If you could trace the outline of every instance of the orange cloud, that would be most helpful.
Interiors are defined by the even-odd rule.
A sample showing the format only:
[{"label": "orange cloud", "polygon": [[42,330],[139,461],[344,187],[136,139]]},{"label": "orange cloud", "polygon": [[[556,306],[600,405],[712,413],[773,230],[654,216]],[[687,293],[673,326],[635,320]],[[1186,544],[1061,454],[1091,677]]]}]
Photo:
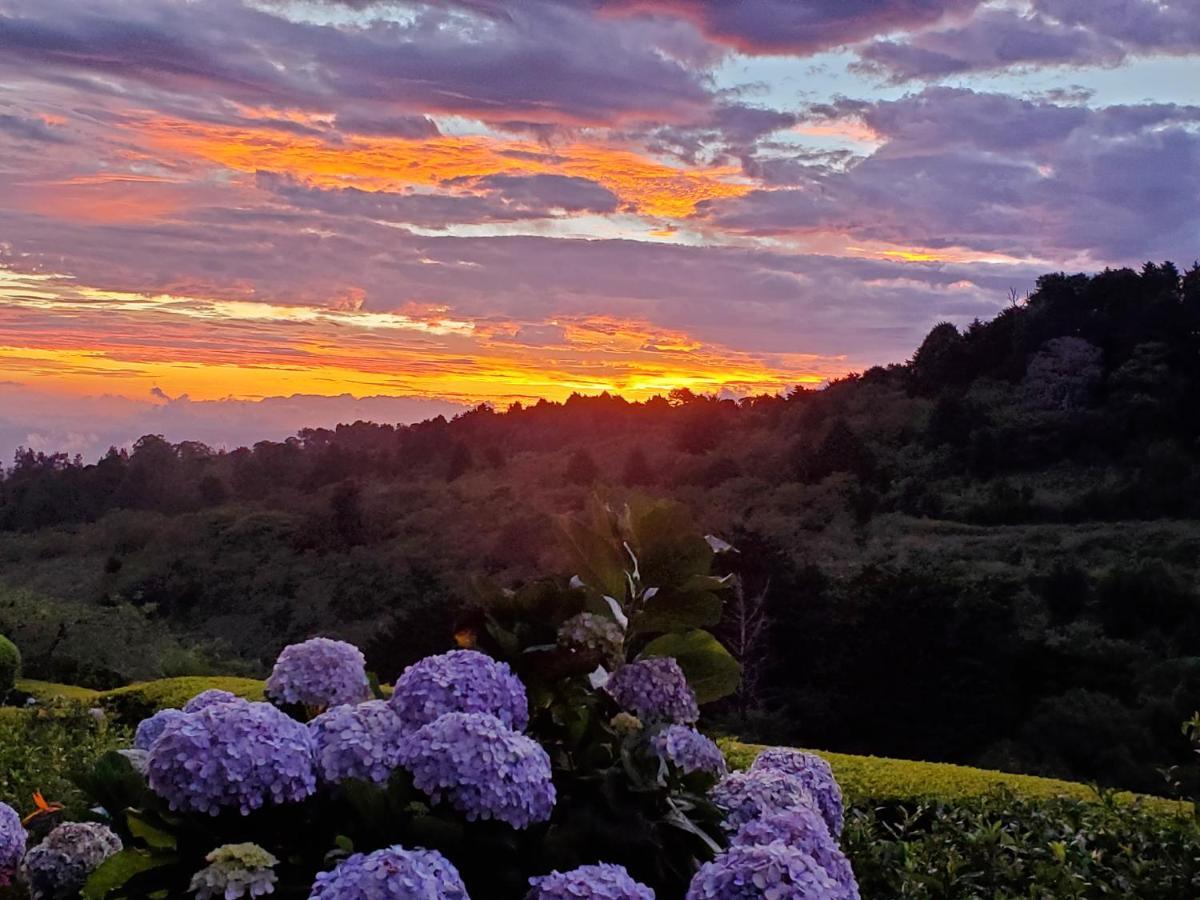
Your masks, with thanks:
[{"label": "orange cloud", "polygon": [[161,178],[123,174],[95,174],[59,180],[29,182],[10,185],[5,199],[12,207],[64,219],[98,223],[116,223],[152,220],[177,214],[190,203],[195,192],[191,187]]},{"label": "orange cloud", "polygon": [[674,218],[690,216],[700,201],[740,196],[751,191],[752,185],[734,180],[740,171],[735,167],[678,168],[631,151],[581,143],[548,149],[542,144],[477,135],[443,136],[418,139],[352,136],[336,146],[321,139],[262,127],[226,126],[152,117],[136,125],[140,137],[152,150],[197,158],[243,173],[264,170],[287,174],[311,185],[326,188],[352,187],[369,191],[395,190],[416,186],[438,187],[456,179],[468,181],[495,174],[556,174],[587,178],[614,192],[623,203],[642,214]]}]

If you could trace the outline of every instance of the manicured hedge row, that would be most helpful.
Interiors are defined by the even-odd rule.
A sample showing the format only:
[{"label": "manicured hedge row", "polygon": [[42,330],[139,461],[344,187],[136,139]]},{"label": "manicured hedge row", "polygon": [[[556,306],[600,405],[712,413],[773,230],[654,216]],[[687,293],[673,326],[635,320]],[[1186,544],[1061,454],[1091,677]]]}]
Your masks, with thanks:
[{"label": "manicured hedge row", "polygon": [[[1026,798],[1069,798],[1088,801],[1098,799],[1096,791],[1087,785],[1047,778],[999,772],[943,763],[935,763],[812,751],[817,752],[830,763],[847,799],[852,803],[864,800],[879,802],[898,800],[950,801],[992,795],[1001,789]],[[719,741],[732,768],[746,768],[764,747],[727,740]],[[1155,797],[1138,797],[1145,808],[1171,814],[1188,811],[1182,803]],[[1131,803],[1136,796],[1129,793],[1117,793],[1114,799]]]}]

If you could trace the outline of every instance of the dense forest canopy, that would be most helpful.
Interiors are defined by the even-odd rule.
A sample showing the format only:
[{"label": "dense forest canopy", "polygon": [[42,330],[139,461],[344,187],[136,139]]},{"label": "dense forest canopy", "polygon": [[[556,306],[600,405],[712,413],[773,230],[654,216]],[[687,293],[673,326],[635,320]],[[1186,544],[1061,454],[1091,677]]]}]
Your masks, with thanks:
[{"label": "dense forest canopy", "polygon": [[639,404],[606,395],[471,412],[406,426],[358,422],[227,452],[150,435],[93,463],[23,449],[0,481],[0,626],[21,645],[28,675],[107,686],[134,678],[212,670],[260,673],[284,644],[321,632],[357,641],[381,678],[441,647],[481,577],[509,586],[567,567],[554,538],[556,514],[580,508],[592,493],[667,496],[687,505],[702,527],[738,548],[726,557],[740,578],[724,636],[746,666],[745,689],[725,710],[727,725],[746,736],[841,750],[960,761],[1149,789],[1163,786],[1157,770],[1188,758],[1179,726],[1200,700],[1200,270],[1148,263],[1143,269],[1042,277],[1033,293],[987,322],[936,325],[908,362],[845,377],[824,388],[734,401],[680,391]]}]

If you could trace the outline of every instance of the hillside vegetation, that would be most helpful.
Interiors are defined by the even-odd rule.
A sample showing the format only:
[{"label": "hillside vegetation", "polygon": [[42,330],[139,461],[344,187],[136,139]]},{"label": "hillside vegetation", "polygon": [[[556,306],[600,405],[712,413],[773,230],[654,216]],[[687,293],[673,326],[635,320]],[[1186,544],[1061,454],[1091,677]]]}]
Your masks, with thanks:
[{"label": "hillside vegetation", "polygon": [[641,404],[606,396],[471,413],[404,427],[362,422],[226,452],[150,436],[95,463],[23,451],[0,483],[0,629],[21,646],[27,676],[109,689],[133,680],[224,672],[260,677],[281,646],[317,632],[359,643],[381,679],[444,645],[466,603],[489,583],[512,586],[568,566],[555,537],[555,516],[578,508],[595,491],[671,497],[687,505],[701,526],[741,551],[725,558],[741,584],[723,635],[747,671],[743,691],[722,710],[722,725],[751,739],[1058,776],[1154,793],[1165,785],[1157,770],[1189,761],[1179,727],[1200,699],[1200,270],[1148,264],[1143,270],[1045,276],[1034,293],[988,322],[936,326],[906,364],[868,370],[821,389],[736,401],[679,392]]}]

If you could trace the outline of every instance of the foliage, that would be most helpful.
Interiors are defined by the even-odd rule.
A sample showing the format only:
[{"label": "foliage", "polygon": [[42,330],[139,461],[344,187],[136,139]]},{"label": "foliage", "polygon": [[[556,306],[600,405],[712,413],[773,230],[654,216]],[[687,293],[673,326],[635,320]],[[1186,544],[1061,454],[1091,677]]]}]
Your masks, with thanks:
[{"label": "foliage", "polygon": [[16,644],[0,633],[0,699],[15,687],[16,680],[21,676],[21,656]]},{"label": "foliage", "polygon": [[88,803],[73,781],[73,777],[87,768],[104,753],[129,744],[131,734],[128,729],[105,718],[98,720],[86,707],[61,701],[0,716],[0,800],[27,814],[34,811],[33,797],[38,791],[50,800],[65,805],[69,812],[79,815],[86,810]]},{"label": "foliage", "polygon": [[844,840],[864,897],[911,898],[915,900],[975,900],[982,897],[1057,900],[1075,898],[1137,897],[1141,900],[1173,900],[1200,895],[1200,831],[1191,816],[1166,816],[1122,803],[1022,797],[1010,792],[1000,792],[965,800],[920,802],[882,801],[856,806],[848,819]]},{"label": "foliage", "polygon": [[[458,641],[493,650],[507,662],[461,649],[414,664],[398,679],[390,702],[370,701],[373,714],[394,717],[395,728],[326,727],[351,708],[322,709],[341,698],[340,685],[358,693],[366,679],[354,647],[327,641],[290,646],[281,653],[267,694],[279,707],[235,697],[226,687],[258,697],[260,683],[191,678],[133,686],[104,693],[100,701],[126,717],[171,704],[184,712],[139,728],[149,739],[149,749],[105,754],[79,780],[89,798],[119,834],[126,848],[97,869],[82,894],[89,898],[132,898],[182,894],[192,882],[214,884],[229,873],[211,869],[221,847],[253,844],[262,858],[279,860],[272,872],[283,896],[306,891],[319,871],[343,862],[326,881],[351,885],[360,866],[366,873],[407,863],[372,858],[370,852],[400,845],[444,853],[476,900],[522,898],[531,877],[596,861],[613,862],[666,898],[682,898],[699,863],[713,855],[723,841],[718,808],[704,796],[724,770],[717,749],[698,735],[662,742],[679,706],[693,722],[697,703],[680,665],[714,698],[735,688],[727,651],[701,626],[719,621],[724,580],[710,574],[714,552],[676,507],[660,503],[617,509],[598,503],[581,518],[562,523],[580,575],[567,580],[546,579],[530,591],[485,590],[470,624],[459,630]],[[664,678],[672,709],[637,705],[640,721],[622,709],[621,692],[605,690],[607,674],[578,630],[566,629],[563,644],[537,645],[543,630],[556,642],[562,624],[586,612],[616,629],[619,658],[603,653],[616,678],[628,670]],[[351,749],[369,781],[350,779],[340,762],[332,779],[324,762]],[[374,742],[398,740],[388,773],[376,771]],[[323,662],[331,649],[347,665],[330,668]],[[293,695],[279,688],[283,681],[304,689]],[[640,696],[657,696],[653,684],[642,684]]]}]

